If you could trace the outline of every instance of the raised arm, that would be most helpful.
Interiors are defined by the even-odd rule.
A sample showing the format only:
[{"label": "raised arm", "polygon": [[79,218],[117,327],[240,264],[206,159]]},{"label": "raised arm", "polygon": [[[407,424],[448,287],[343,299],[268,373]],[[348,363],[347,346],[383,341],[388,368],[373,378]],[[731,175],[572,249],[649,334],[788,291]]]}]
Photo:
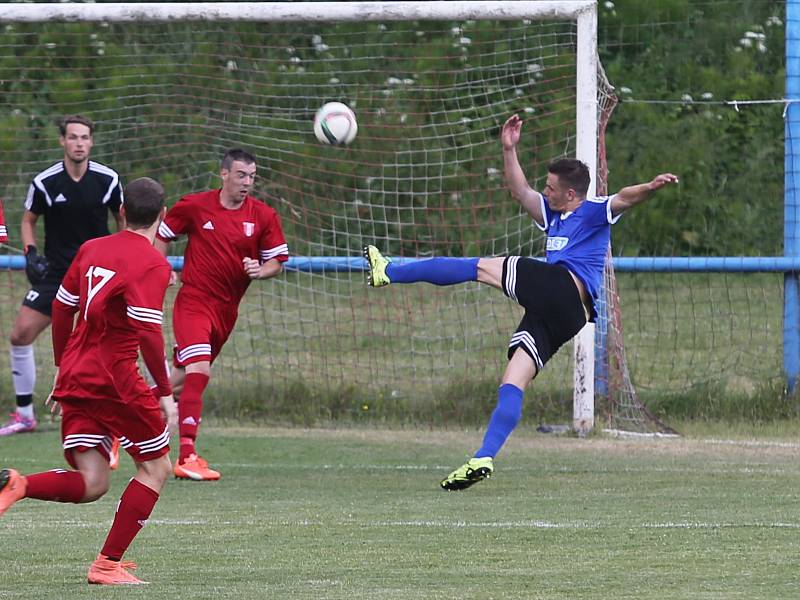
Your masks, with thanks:
[{"label": "raised arm", "polygon": [[515,113],[504,123],[501,133],[501,139],[503,151],[505,180],[513,196],[539,225],[544,225],[544,218],[541,205],[541,195],[529,185],[517,157],[516,147],[520,141],[522,121]]},{"label": "raised arm", "polygon": [[624,187],[611,198],[610,205],[611,213],[614,218],[632,207],[646,200],[656,191],[669,184],[675,184],[679,181],[676,175],[669,173],[661,173],[649,182]]}]

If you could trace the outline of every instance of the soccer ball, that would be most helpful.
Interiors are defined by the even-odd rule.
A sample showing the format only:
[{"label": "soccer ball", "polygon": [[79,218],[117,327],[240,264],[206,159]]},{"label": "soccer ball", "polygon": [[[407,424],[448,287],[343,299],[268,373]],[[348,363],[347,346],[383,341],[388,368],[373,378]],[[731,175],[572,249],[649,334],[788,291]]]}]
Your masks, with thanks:
[{"label": "soccer ball", "polygon": [[333,145],[346,145],[352,142],[356,136],[358,127],[355,115],[347,105],[339,102],[330,102],[325,104],[316,112],[314,120],[314,132],[318,140],[323,143]]}]

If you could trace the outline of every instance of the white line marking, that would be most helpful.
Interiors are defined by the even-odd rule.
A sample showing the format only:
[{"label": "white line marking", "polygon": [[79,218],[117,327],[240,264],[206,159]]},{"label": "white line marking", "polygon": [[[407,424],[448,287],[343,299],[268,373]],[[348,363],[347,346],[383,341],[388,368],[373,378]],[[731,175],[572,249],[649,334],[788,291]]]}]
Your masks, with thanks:
[{"label": "white line marking", "polygon": [[[211,519],[152,519],[147,522],[149,526],[181,527],[188,526],[215,526],[251,528],[255,525],[273,527],[345,527],[460,529],[470,528],[483,529],[530,529],[534,530],[549,529],[577,530],[656,529],[800,529],[800,522],[670,522],[647,522],[638,524],[629,524],[622,520],[618,522],[555,522],[539,520],[506,521],[422,520],[394,520],[362,521],[354,519],[328,521],[303,519],[298,520],[240,519],[215,520]],[[13,529],[86,528],[107,529],[109,523],[100,523],[93,521],[62,520],[56,521],[31,520],[17,521],[6,518],[5,527]]]}]

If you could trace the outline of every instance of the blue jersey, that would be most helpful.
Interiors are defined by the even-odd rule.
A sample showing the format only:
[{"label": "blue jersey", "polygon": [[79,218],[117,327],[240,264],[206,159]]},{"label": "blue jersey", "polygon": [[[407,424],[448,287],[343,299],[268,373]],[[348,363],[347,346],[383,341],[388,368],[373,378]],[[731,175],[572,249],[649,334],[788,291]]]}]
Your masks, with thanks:
[{"label": "blue jersey", "polygon": [[545,220],[544,226],[536,225],[547,233],[546,252],[547,263],[563,265],[582,281],[587,291],[595,303],[599,296],[603,275],[605,259],[610,240],[610,225],[615,223],[621,215],[612,218],[610,203],[611,197],[607,196],[588,198],[573,212],[560,213],[552,210],[545,196],[541,194],[542,202],[542,209]]}]

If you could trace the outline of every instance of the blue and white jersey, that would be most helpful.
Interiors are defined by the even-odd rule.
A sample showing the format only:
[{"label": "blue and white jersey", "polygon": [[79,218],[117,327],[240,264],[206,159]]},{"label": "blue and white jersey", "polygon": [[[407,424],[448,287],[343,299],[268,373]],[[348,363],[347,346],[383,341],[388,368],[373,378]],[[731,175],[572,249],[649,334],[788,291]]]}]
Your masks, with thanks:
[{"label": "blue and white jersey", "polygon": [[610,203],[613,196],[589,197],[573,212],[557,212],[552,210],[545,196],[540,194],[545,222],[544,226],[536,223],[538,227],[547,233],[546,250],[547,263],[563,265],[581,280],[595,303],[599,296],[603,275],[605,259],[610,239],[610,226],[618,221],[622,214],[612,217]]}]

